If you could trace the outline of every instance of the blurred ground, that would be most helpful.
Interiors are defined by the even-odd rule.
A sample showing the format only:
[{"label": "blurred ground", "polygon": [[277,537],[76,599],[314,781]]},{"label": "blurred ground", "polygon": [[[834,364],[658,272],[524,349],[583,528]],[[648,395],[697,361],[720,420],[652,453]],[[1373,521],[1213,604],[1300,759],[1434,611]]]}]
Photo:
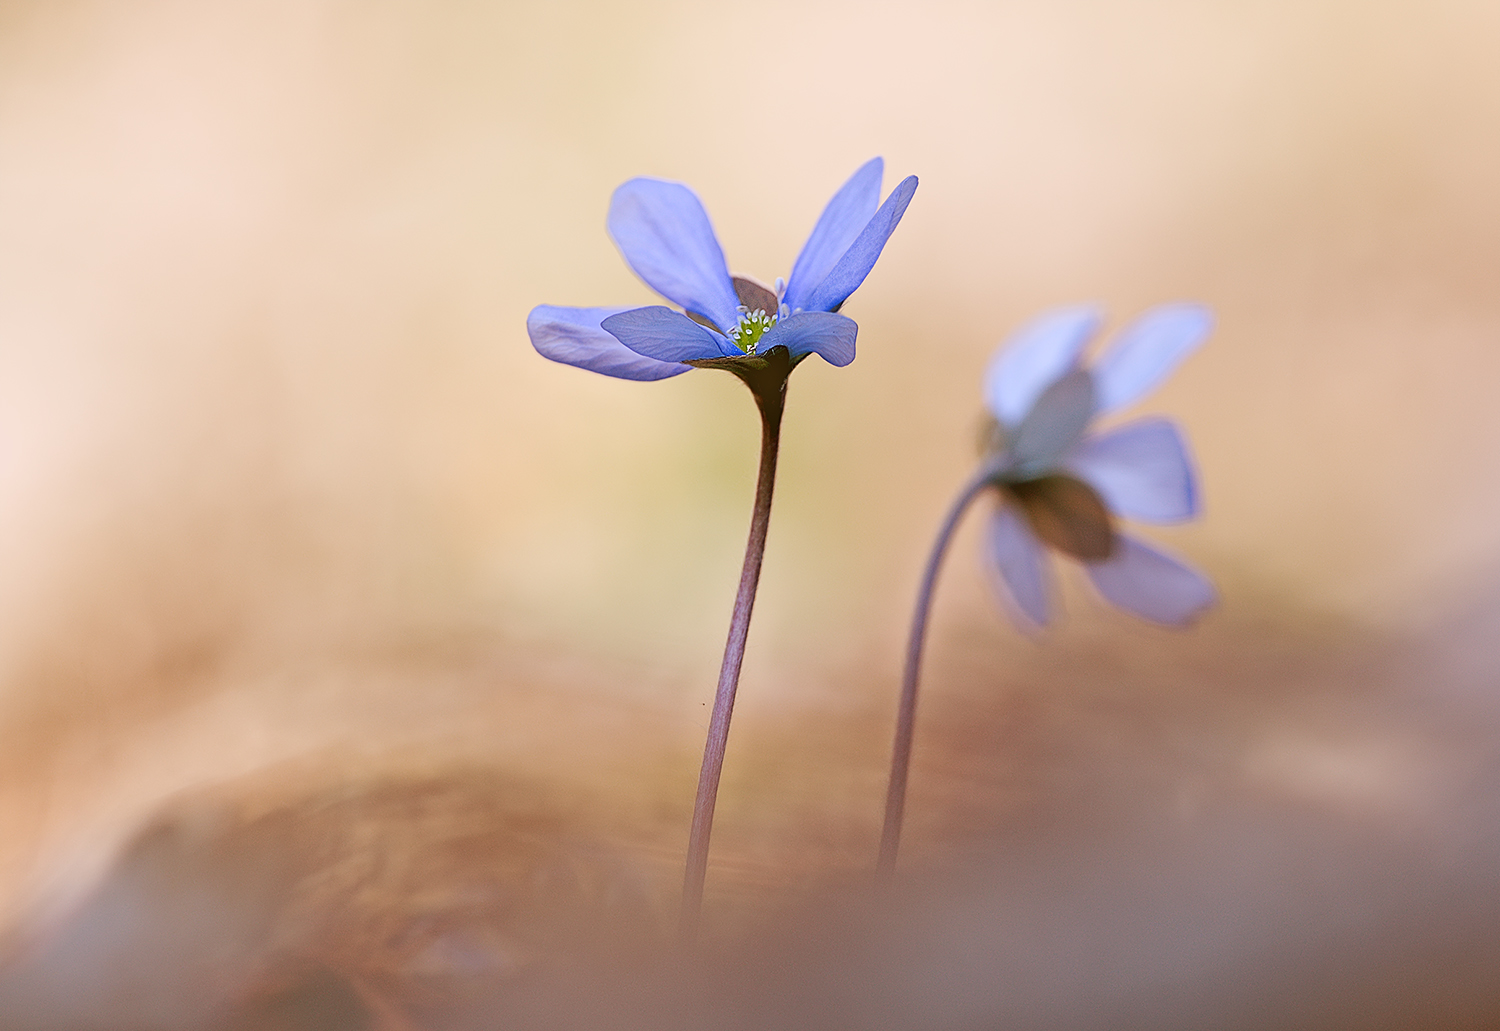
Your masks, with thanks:
[{"label": "blurred ground", "polygon": [[[652,941],[671,892],[755,471],[753,409],[731,378],[696,372],[661,384],[620,383],[540,360],[523,332],[531,305],[647,302],[602,230],[609,190],[637,173],[689,181],[705,200],[735,271],[783,276],[830,192],[873,153],[923,184],[878,268],[845,310],[861,323],[860,358],[844,371],[809,362],[792,383],[777,507],[728,766],[710,889],[724,955],[764,956],[759,926],[838,936],[848,916],[787,917],[788,900],[857,877],[873,844],[906,610],[929,534],[971,461],[979,372],[996,342],[1041,307],[1095,299],[1119,321],[1160,300],[1201,299],[1221,320],[1211,343],[1142,408],[1179,417],[1195,442],[1209,511],[1204,522],[1156,535],[1216,576],[1224,606],[1187,637],[1141,629],[1073,590],[1067,624],[1034,641],[1014,635],[988,601],[971,538],[959,541],[941,593],[912,800],[911,870],[931,957],[989,956],[934,982],[883,968],[897,933],[854,932],[875,958],[785,963],[770,985],[808,979],[830,1026],[898,1026],[950,998],[944,1026],[1215,1023],[1228,1008],[1290,1026],[1493,1026],[1481,986],[1495,971],[1495,571],[1500,565],[1494,390],[1500,367],[1499,12],[1482,2],[1200,4],[774,4],[750,11],[695,4],[93,3],[0,4],[0,809],[0,913],[13,959],[0,998],[16,1026],[121,1026],[144,990],[89,996],[133,953],[159,996],[202,993],[142,1028],[220,1021],[238,999],[266,1026],[325,1003],[345,1021],[485,1021],[524,953],[591,970],[616,933]],[[235,943],[220,981],[145,946],[225,895],[252,901],[201,933]],[[478,968],[476,1003],[443,1012],[405,963]],[[1033,953],[963,922],[1023,898]],[[576,940],[548,922],[595,909],[612,914],[564,960],[535,941]],[[499,916],[492,900],[557,869],[538,914]],[[361,872],[359,856],[412,853],[412,841],[448,842],[400,876]],[[914,999],[870,1009],[830,986],[840,978]],[[350,922],[330,870],[379,899]],[[177,883],[203,885],[204,904],[166,905]],[[483,914],[477,929],[441,930],[458,910]],[[1087,964],[1063,946],[1100,936]]]}]

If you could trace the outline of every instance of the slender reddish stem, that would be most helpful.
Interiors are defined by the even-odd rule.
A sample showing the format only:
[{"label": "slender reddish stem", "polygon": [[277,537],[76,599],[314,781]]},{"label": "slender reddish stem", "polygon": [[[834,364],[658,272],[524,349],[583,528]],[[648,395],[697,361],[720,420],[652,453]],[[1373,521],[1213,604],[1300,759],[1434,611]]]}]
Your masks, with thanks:
[{"label": "slender reddish stem", "polygon": [[783,355],[776,355],[777,348],[771,354],[782,360],[766,376],[742,375],[754,394],[761,415],[762,431],[758,477],[746,550],[712,711],[696,795],[686,860],[679,935],[684,942],[693,941],[699,924],[714,813],[736,691],[766,544],[779,448],[780,428],[784,406],[787,366]]},{"label": "slender reddish stem", "polygon": [[988,462],[965,486],[951,505],[929,555],[912,618],[892,754],[884,821],[877,868],[877,877],[884,882],[893,874],[902,829],[913,739],[920,668],[932,601],[941,564],[961,517],[976,497],[992,484],[996,469]]}]

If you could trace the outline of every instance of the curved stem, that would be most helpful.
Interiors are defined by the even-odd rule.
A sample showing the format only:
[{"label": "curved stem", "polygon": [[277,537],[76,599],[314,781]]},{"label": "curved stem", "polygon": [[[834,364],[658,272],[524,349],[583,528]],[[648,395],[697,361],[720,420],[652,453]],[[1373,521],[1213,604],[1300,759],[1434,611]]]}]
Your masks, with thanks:
[{"label": "curved stem", "polygon": [[876,875],[881,881],[887,880],[893,872],[901,834],[914,730],[915,714],[920,667],[932,600],[941,563],[960,519],[970,504],[992,482],[996,469],[988,462],[963,488],[949,509],[929,556],[912,619],[892,755],[883,829]]},{"label": "curved stem", "polygon": [[777,462],[786,383],[787,364],[783,361],[779,375],[761,378],[741,373],[755,396],[763,424],[758,477],[746,551],[712,711],[696,795],[686,861],[680,923],[680,938],[688,943],[697,935],[716,798],[726,747],[736,690],[766,543]]}]

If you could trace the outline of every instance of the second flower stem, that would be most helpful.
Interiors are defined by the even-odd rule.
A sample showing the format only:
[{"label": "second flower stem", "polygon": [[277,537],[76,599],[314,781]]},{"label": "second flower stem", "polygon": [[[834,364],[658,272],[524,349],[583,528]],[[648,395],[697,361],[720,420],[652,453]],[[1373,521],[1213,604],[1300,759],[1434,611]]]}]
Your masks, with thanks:
[{"label": "second flower stem", "polygon": [[965,486],[951,505],[928,558],[912,619],[892,754],[884,821],[877,868],[878,880],[887,881],[893,873],[901,835],[915,723],[915,714],[921,662],[932,601],[941,564],[961,517],[977,496],[992,483],[996,470],[988,462]]},{"label": "second flower stem", "polygon": [[680,939],[690,943],[696,935],[700,916],[712,826],[720,777],[724,760],[733,706],[766,543],[778,455],[781,420],[784,408],[787,367],[784,355],[777,355],[769,375],[741,375],[754,394],[761,418],[762,430],[758,477],[747,545],[714,702],[696,794],[685,869],[680,924]]}]

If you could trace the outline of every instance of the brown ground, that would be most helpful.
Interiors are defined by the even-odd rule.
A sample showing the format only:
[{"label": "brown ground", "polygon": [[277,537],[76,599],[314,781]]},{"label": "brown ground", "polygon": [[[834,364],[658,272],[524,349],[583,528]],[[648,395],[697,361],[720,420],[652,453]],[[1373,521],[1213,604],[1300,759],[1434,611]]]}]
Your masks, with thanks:
[{"label": "brown ground", "polygon": [[[707,942],[684,958],[671,949],[675,882],[686,798],[671,799],[660,774],[619,768],[583,789],[537,772],[453,758],[462,747],[293,762],[180,796],[133,835],[100,884],[12,946],[13,961],[0,983],[0,1024],[28,1028],[106,1028],[857,1027],[1487,1027],[1500,1019],[1492,988],[1500,960],[1494,866],[1500,855],[1500,747],[1487,673],[1459,660],[1484,651],[1500,617],[1493,603],[1479,603],[1438,631],[1409,641],[1218,622],[1185,641],[1146,632],[1126,646],[1079,638],[1070,653],[1039,649],[1014,669],[999,672],[976,629],[940,633],[924,719],[901,891],[887,898],[868,894],[884,715],[830,710],[805,713],[793,726],[753,726],[737,745],[711,874]],[[652,735],[644,713],[614,713],[621,735]],[[820,749],[829,727],[859,748]]]}]

